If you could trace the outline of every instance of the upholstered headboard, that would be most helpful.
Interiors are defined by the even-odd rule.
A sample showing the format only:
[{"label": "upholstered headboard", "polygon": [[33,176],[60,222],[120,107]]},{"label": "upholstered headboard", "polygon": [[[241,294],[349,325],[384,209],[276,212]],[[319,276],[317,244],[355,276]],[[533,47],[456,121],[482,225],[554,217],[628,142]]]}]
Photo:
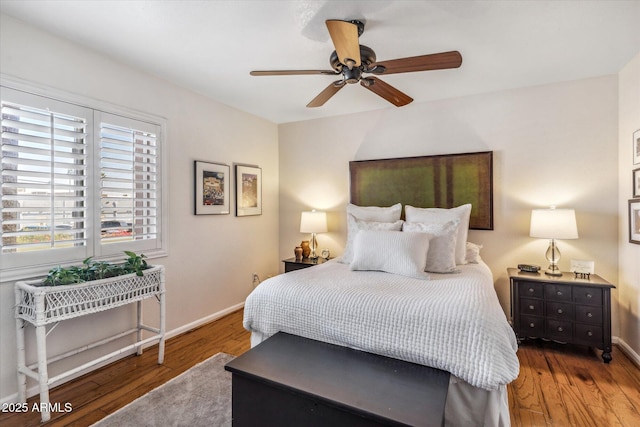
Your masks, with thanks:
[{"label": "upholstered headboard", "polygon": [[493,192],[492,165],[493,151],[484,152],[389,159],[356,161],[350,161],[350,193],[351,203],[362,206],[388,206],[398,203],[419,207],[432,207],[449,208],[468,203],[472,204],[470,223],[470,229],[493,230]]}]

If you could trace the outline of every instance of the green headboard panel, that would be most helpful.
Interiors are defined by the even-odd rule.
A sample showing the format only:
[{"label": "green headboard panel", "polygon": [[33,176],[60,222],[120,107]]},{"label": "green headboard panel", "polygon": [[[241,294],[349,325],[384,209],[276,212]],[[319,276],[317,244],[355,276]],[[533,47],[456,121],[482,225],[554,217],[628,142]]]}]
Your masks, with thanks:
[{"label": "green headboard panel", "polygon": [[485,152],[361,161],[350,161],[351,203],[362,206],[388,206],[399,203],[416,207],[432,207],[449,208],[468,203],[472,204],[470,223],[471,229],[493,230],[493,206],[492,151]]}]

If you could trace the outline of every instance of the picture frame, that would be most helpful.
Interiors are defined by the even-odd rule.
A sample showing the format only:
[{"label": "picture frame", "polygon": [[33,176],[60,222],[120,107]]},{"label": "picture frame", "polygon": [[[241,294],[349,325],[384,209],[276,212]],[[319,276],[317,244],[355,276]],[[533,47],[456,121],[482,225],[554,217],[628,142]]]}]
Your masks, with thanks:
[{"label": "picture frame", "polygon": [[633,164],[635,165],[640,164],[640,128],[633,133]]},{"label": "picture frame", "polygon": [[640,197],[635,199],[631,199],[628,201],[629,205],[629,243],[640,244]]},{"label": "picture frame", "polygon": [[386,159],[364,160],[349,162],[350,176],[350,203],[362,206],[390,206],[397,203],[422,208],[452,208],[468,203],[472,204],[469,225],[469,229],[486,230],[493,230],[493,151]]},{"label": "picture frame", "polygon": [[226,164],[201,161],[196,160],[194,163],[194,215],[222,215],[230,213],[230,203],[231,179],[230,166]]},{"label": "picture frame", "polygon": [[632,171],[633,186],[632,197],[636,198],[640,197],[640,168],[638,168]]},{"label": "picture frame", "polygon": [[237,164],[235,168],[236,198],[236,216],[238,217],[262,215],[262,169],[257,166]]}]

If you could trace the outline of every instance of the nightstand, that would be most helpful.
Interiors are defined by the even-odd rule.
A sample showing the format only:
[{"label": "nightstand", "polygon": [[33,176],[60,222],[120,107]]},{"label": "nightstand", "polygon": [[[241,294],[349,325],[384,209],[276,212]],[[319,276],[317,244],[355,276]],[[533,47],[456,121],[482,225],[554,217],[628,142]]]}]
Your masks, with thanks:
[{"label": "nightstand", "polygon": [[283,260],[285,267],[285,273],[297,270],[311,267],[317,265],[321,264],[327,261],[326,259],[320,257],[316,259],[304,258],[300,260],[296,260],[295,258],[291,258]]},{"label": "nightstand", "polygon": [[574,273],[565,272],[560,276],[549,276],[543,273],[530,273],[522,272],[515,268],[508,268],[511,287],[511,314],[513,328],[519,340],[527,338],[540,338],[559,342],[591,346],[603,350],[602,358],[605,363],[611,362],[611,313],[610,290],[616,287],[599,276],[592,273],[589,279],[580,279],[575,277]]}]

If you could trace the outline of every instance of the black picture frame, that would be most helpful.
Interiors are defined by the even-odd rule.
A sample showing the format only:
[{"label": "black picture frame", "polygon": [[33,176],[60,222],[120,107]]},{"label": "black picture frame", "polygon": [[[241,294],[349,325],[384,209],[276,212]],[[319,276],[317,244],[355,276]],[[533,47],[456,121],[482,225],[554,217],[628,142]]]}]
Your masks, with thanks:
[{"label": "black picture frame", "polygon": [[640,197],[635,199],[631,199],[628,201],[629,205],[629,242],[635,244],[640,244]]},{"label": "black picture frame", "polygon": [[202,161],[195,160],[194,163],[194,215],[222,215],[230,213],[230,203],[231,179],[230,166],[226,164]]}]

